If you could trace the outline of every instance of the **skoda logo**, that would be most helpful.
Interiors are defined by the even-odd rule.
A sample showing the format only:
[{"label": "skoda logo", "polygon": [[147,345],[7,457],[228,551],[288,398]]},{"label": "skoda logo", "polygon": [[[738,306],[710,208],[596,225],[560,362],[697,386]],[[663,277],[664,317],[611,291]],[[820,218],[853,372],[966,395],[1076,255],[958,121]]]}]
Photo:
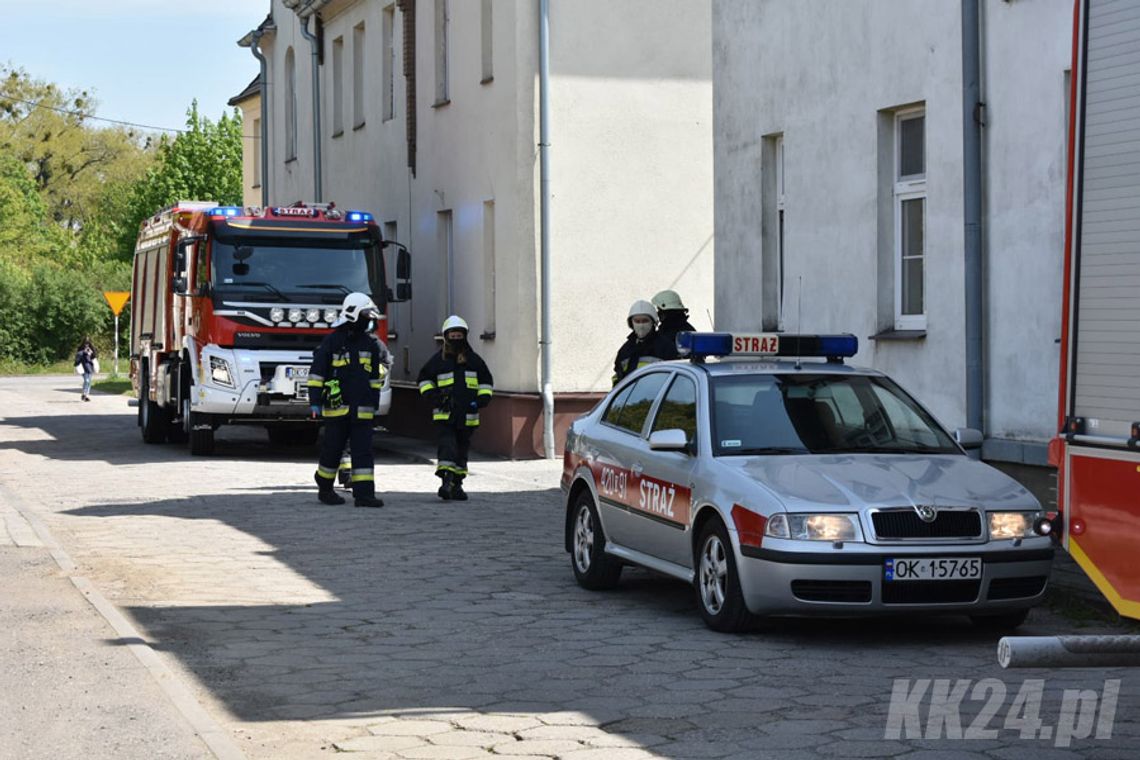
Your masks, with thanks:
[{"label": "skoda logo", "polygon": [[935,507],[927,505],[915,506],[917,514],[922,521],[926,523],[933,523],[937,517],[937,511]]}]

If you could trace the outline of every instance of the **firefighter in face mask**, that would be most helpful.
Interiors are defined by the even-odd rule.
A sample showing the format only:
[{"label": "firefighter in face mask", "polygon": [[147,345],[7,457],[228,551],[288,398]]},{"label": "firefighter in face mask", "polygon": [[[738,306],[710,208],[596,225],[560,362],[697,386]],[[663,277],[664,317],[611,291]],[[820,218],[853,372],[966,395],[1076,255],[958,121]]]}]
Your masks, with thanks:
[{"label": "firefighter in face mask", "polygon": [[627,317],[627,324],[632,330],[625,342],[619,349],[614,364],[614,374],[612,379],[614,386],[627,375],[642,366],[660,360],[656,353],[658,315],[652,303],[639,299],[632,304]]},{"label": "firefighter in face mask", "polygon": [[432,414],[437,433],[438,460],[436,474],[442,482],[437,495],[444,500],[467,500],[468,496],[461,486],[467,472],[468,451],[471,438],[480,423],[479,412],[491,400],[493,379],[487,365],[468,343],[468,325],[461,317],[453,315],[447,318],[442,325],[443,347],[419,370],[418,379],[420,393],[429,399],[433,408]]},{"label": "firefighter in face mask", "polygon": [[353,293],[345,297],[334,331],[327,335],[314,353],[308,383],[310,406],[313,416],[323,419],[325,428],[315,480],[318,486],[318,499],[325,504],[343,504],[346,500],[335,492],[334,485],[345,442],[350,442],[352,463],[351,482],[355,507],[383,507],[383,501],[375,496],[374,461],[372,442],[374,420],[382,385],[382,370],[387,351],[373,332],[380,312],[371,299],[363,293]]}]

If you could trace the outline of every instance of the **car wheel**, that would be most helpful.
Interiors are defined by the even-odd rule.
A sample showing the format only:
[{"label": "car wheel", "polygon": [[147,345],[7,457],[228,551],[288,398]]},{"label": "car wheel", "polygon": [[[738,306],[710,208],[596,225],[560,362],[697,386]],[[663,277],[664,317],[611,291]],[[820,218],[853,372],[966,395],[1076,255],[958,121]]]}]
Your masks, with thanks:
[{"label": "car wheel", "polygon": [[1023,609],[1018,611],[991,615],[970,615],[971,622],[977,627],[984,630],[996,632],[1011,632],[1024,623],[1029,613],[1029,609]]},{"label": "car wheel", "polygon": [[622,563],[604,552],[605,539],[593,500],[588,491],[583,491],[577,498],[571,508],[571,562],[575,578],[582,587],[592,590],[601,590],[613,588],[619,582],[622,569]]},{"label": "car wheel", "polygon": [[744,601],[731,544],[726,529],[719,520],[709,520],[701,531],[697,545],[695,586],[698,608],[702,618],[709,627],[720,632],[736,632],[744,630],[751,624],[752,618]]}]

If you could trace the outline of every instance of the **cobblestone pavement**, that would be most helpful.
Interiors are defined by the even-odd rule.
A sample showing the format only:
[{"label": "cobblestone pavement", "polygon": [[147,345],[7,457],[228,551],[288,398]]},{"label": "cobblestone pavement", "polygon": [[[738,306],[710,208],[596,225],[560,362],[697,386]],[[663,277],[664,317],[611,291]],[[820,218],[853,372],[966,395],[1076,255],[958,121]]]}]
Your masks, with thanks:
[{"label": "cobblestone pavement", "polygon": [[[321,506],[314,499],[312,452],[270,448],[261,430],[220,430],[217,457],[192,459],[183,447],[143,445],[124,397],[100,395],[81,405],[72,378],[0,379],[0,483],[45,524],[95,586],[131,620],[149,644],[252,758],[306,758],[345,753],[368,758],[558,757],[571,759],[904,757],[909,758],[1136,758],[1140,752],[1140,677],[1130,670],[1002,671],[995,662],[996,639],[959,618],[774,622],[744,636],[714,634],[701,624],[687,586],[640,571],[628,571],[619,590],[594,594],[575,585],[562,544],[557,462],[475,461],[466,505],[438,502],[430,465],[399,452],[380,455],[377,481],[388,506],[378,511]],[[1068,716],[1078,738],[1021,739],[1006,720],[1025,679],[1043,679],[1042,721],[1057,725],[1064,689],[1104,691],[1107,678],[1121,681],[1111,738],[1095,738],[1093,713]],[[927,720],[929,700],[921,703],[921,716],[889,736],[888,717],[896,678],[970,680],[960,713],[963,728],[992,706],[991,739],[953,739],[959,715]],[[1035,610],[1023,633],[1074,633],[1075,624],[1047,610]]]}]

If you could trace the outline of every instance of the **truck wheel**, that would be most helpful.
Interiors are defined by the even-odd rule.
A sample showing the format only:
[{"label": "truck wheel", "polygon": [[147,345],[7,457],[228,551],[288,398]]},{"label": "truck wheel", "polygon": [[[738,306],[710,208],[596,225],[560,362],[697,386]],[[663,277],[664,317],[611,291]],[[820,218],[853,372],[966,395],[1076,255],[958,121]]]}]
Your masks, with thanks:
[{"label": "truck wheel", "polygon": [[569,525],[571,533],[571,562],[574,576],[581,587],[592,590],[603,590],[615,587],[619,582],[622,570],[622,562],[604,552],[605,538],[590,492],[583,490],[579,495],[571,507],[571,519]]},{"label": "truck wheel", "polygon": [[163,443],[166,439],[169,426],[169,416],[168,411],[149,398],[149,370],[144,370],[140,386],[140,424],[144,442],[151,444]]},{"label": "truck wheel", "polygon": [[697,544],[695,588],[697,605],[702,618],[708,627],[721,632],[739,632],[747,629],[753,621],[744,601],[732,546],[725,527],[718,519],[712,519],[703,527]]},{"label": "truck wheel", "polygon": [[215,447],[215,434],[208,415],[191,411],[188,416],[189,426],[188,436],[190,453],[195,456],[208,456],[214,453]]},{"label": "truck wheel", "polygon": [[186,365],[182,364],[178,373],[179,383],[179,417],[176,422],[172,419],[168,429],[168,440],[172,443],[182,444],[187,442],[189,435],[189,421],[190,400],[189,396],[190,386],[182,377],[183,372],[188,372]]}]

